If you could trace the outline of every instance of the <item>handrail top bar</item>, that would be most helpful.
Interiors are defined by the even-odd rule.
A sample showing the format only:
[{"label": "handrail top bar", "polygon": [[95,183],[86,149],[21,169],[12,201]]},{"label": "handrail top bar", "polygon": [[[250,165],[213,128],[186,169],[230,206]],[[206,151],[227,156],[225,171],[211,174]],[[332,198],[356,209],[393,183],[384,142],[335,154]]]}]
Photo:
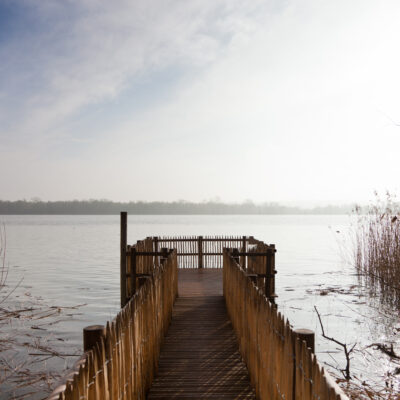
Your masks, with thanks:
[{"label": "handrail top bar", "polygon": [[267,256],[277,252],[276,251],[278,250],[270,248],[272,249],[268,249],[267,252],[234,252],[230,251],[229,253],[233,256]]},{"label": "handrail top bar", "polygon": [[[276,250],[271,249],[269,253],[265,252],[258,253],[254,252],[245,252],[247,253],[240,252],[236,253],[232,253],[232,255],[241,256],[267,256],[276,252]],[[168,253],[157,252],[159,253],[153,252],[136,252],[136,255],[141,256],[141,255],[146,256],[161,256]],[[198,252],[177,252],[177,256],[195,256],[199,254]],[[203,257],[204,256],[219,256],[223,254],[224,253],[218,252],[202,252]],[[129,254],[129,249],[128,252]]]},{"label": "handrail top bar", "polygon": [[[265,244],[270,247],[274,247],[276,245],[272,243],[268,244],[261,241],[253,236],[234,236],[232,237],[228,236],[224,237],[218,236],[215,237],[211,236],[194,236],[179,236],[175,237],[171,236],[171,237],[154,236],[149,238],[154,240],[158,243],[185,242],[196,242],[200,241],[205,242],[242,242],[240,243],[246,242],[253,245],[260,244]],[[249,242],[254,242],[250,243]]]},{"label": "handrail top bar", "polygon": [[250,278],[253,277],[264,278],[268,277],[272,277],[278,273],[275,269],[271,274],[261,273],[247,273],[246,276]]},{"label": "handrail top bar", "polygon": [[158,242],[171,242],[173,241],[178,242],[197,241],[201,238],[203,242],[206,241],[219,241],[223,242],[228,241],[240,241],[247,240],[245,241],[255,240],[254,237],[241,236],[233,237],[207,237],[197,236],[195,237],[191,236],[186,238],[178,237],[165,238],[156,237]]},{"label": "handrail top bar", "polygon": [[168,251],[164,252],[160,251],[162,252],[140,251],[135,251],[135,247],[134,246],[130,247],[130,249],[131,253],[132,251],[133,250],[137,256],[160,256],[169,255],[175,250],[173,249],[169,249]]}]

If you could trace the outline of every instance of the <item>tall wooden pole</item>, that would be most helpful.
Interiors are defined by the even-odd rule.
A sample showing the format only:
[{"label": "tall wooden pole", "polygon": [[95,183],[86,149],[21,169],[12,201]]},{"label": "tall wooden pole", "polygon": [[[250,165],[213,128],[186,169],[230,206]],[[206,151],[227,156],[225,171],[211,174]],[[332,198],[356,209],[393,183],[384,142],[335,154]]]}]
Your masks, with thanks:
[{"label": "tall wooden pole", "polygon": [[120,239],[120,296],[121,308],[125,306],[127,297],[126,294],[126,261],[127,257],[126,253],[127,245],[127,212],[120,212],[120,232],[121,230]]}]

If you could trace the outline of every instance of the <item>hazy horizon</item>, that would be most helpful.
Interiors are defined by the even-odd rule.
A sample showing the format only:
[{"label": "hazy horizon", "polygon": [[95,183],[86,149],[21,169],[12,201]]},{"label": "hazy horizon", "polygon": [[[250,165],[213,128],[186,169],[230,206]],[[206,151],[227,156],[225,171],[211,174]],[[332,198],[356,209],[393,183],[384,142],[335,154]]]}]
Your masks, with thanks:
[{"label": "hazy horizon", "polygon": [[51,201],[62,199],[110,199],[114,201],[173,201],[180,199],[196,202],[218,198],[227,203],[244,201],[307,204],[345,204],[372,200],[374,190],[398,192],[400,133],[400,56],[397,50],[400,33],[400,3],[396,0],[366,0],[323,2],[316,0],[251,0],[196,0],[189,2],[149,1],[145,2],[74,0],[65,1],[5,0],[0,3],[0,186],[2,197],[12,200],[37,197]]},{"label": "hazy horizon", "polygon": [[29,199],[24,198],[12,199],[0,198],[0,202],[18,202],[20,201],[32,203],[39,202],[48,202],[52,203],[61,202],[105,202],[126,204],[143,202],[144,203],[154,203],[158,202],[165,203],[180,203],[201,204],[212,203],[228,205],[242,205],[247,204],[259,206],[276,204],[276,205],[288,207],[309,208],[331,206],[337,207],[346,206],[350,206],[356,204],[364,204],[367,202],[353,201],[326,201],[322,200],[286,201],[273,200],[255,201],[251,199],[247,199],[239,201],[225,201],[219,198],[214,198],[204,199],[196,201],[197,200],[176,199],[167,201],[158,199],[159,200],[151,200],[153,199],[145,200],[141,199],[133,200],[116,200],[103,198],[99,199],[94,198],[56,199],[55,200],[43,199],[38,197],[34,197]]},{"label": "hazy horizon", "polygon": [[330,214],[328,215],[350,214],[354,212],[355,204],[337,205],[317,205],[287,205],[273,202],[255,203],[249,200],[238,203],[229,203],[212,200],[200,202],[190,202],[182,200],[171,202],[145,202],[141,201],[133,202],[112,202],[108,200],[97,200],[45,202],[38,199],[33,199],[29,201],[23,200],[13,202],[0,200],[0,215],[118,215],[122,210],[134,215],[289,215],[302,214],[313,215]]}]

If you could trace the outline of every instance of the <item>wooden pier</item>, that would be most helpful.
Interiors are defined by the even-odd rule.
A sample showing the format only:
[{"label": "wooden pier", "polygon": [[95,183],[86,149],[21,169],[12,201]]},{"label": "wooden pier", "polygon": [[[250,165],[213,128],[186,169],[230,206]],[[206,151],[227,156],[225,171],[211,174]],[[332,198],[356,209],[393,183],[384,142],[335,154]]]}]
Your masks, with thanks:
[{"label": "wooden pier", "polygon": [[255,399],[255,392],[251,385],[247,369],[240,355],[237,339],[227,313],[222,288],[222,269],[181,269],[178,273],[178,288],[179,296],[175,303],[170,326],[161,349],[158,372],[154,380],[148,396],[148,400],[173,399],[185,400],[198,399]]},{"label": "wooden pier", "polygon": [[121,310],[113,320],[106,325],[84,330],[86,335],[93,333],[94,337],[84,337],[87,347],[74,372],[66,378],[66,382],[55,390],[47,400],[135,400],[188,399],[333,400],[348,400],[336,383],[318,362],[313,351],[313,345],[307,344],[277,309],[275,289],[275,246],[246,236],[228,237],[149,237],[132,245],[127,244],[127,213],[121,213]]}]

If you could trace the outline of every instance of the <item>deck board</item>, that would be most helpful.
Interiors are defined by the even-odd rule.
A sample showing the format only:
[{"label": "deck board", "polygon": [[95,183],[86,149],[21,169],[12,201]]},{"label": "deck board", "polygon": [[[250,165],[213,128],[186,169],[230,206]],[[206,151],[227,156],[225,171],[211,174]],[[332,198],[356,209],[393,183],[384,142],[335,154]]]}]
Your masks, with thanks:
[{"label": "deck board", "polygon": [[181,269],[179,273],[179,296],[174,306],[171,324],[161,350],[158,372],[148,395],[148,399],[177,399],[181,400],[196,399],[255,399],[255,395],[250,383],[246,367],[240,356],[237,340],[227,313],[222,292],[222,269]]}]

